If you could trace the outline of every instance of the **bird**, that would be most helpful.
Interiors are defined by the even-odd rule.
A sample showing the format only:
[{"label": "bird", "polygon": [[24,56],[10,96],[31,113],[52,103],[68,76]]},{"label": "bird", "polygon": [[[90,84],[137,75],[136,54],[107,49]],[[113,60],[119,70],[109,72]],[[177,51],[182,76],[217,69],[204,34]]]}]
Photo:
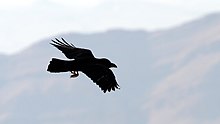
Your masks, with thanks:
[{"label": "bird", "polygon": [[79,72],[83,73],[87,76],[95,83],[99,86],[104,93],[114,91],[117,89],[120,89],[120,87],[116,80],[116,78],[113,72],[110,68],[117,68],[117,65],[113,63],[109,60],[106,58],[96,58],[93,54],[91,50],[85,48],[81,48],[77,47],[71,43],[69,43],[63,38],[62,37],[60,41],[57,37],[55,40],[52,39],[50,44],[55,47],[63,53],[69,60],[64,60],[56,58],[52,58],[50,62],[49,63],[47,70],[48,72],[53,73],[69,72],[71,73],[70,78],[75,78],[79,76]]}]

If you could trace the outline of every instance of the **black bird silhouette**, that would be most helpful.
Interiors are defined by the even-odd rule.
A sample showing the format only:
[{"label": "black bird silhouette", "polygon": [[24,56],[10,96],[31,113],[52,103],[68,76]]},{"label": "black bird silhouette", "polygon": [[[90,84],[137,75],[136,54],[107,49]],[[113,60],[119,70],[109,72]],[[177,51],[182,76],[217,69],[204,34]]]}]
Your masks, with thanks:
[{"label": "black bird silhouette", "polygon": [[104,93],[106,93],[106,91],[111,91],[111,90],[115,91],[115,89],[120,89],[118,84],[113,73],[113,72],[109,69],[113,67],[117,68],[117,66],[113,63],[111,63],[108,59],[104,58],[95,58],[91,51],[89,49],[79,48],[75,47],[72,43],[68,43],[62,38],[61,37],[62,41],[58,40],[60,39],[55,38],[50,44],[54,46],[58,49],[63,52],[65,56],[69,59],[74,59],[72,60],[61,60],[53,57],[48,66],[47,71],[54,73],[65,72],[71,72],[72,75],[69,77],[73,78],[79,76],[78,70],[79,71],[80,71],[87,75],[91,80],[99,86]]}]

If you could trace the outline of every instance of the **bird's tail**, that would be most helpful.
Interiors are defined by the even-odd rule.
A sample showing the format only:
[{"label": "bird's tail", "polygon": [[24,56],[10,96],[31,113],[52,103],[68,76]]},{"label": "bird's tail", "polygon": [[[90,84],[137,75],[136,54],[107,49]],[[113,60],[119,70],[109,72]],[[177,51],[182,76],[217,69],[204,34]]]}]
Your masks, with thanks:
[{"label": "bird's tail", "polygon": [[49,64],[47,70],[47,71],[56,73],[61,72],[65,72],[70,71],[71,65],[70,61],[60,60],[61,59],[52,58],[52,59]]}]

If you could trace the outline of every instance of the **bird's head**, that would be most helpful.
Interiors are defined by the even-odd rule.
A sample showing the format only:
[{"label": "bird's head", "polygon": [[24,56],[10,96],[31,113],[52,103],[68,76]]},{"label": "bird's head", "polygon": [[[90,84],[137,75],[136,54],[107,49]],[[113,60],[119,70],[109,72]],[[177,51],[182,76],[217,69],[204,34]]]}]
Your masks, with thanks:
[{"label": "bird's head", "polygon": [[117,65],[111,62],[107,59],[103,58],[102,60],[101,58],[101,63],[107,67],[110,68],[114,67],[112,68],[117,68]]}]

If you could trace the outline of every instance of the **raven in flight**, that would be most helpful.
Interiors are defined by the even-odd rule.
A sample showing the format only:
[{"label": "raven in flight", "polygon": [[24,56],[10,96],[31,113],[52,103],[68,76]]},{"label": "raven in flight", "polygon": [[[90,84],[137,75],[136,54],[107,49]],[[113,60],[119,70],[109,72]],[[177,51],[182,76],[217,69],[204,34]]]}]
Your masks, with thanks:
[{"label": "raven in flight", "polygon": [[55,39],[57,40],[52,40],[52,43],[49,43],[54,46],[58,49],[63,52],[63,54],[69,59],[73,59],[71,60],[61,60],[53,57],[48,66],[47,71],[54,73],[65,72],[71,72],[72,75],[69,77],[73,78],[79,76],[78,70],[79,71],[80,71],[87,75],[91,80],[99,86],[104,93],[106,93],[106,91],[111,91],[111,90],[115,91],[115,89],[120,89],[118,84],[117,83],[114,75],[110,68],[114,67],[117,68],[117,66],[113,63],[111,63],[108,59],[104,58],[99,59],[94,57],[92,53],[89,49],[79,48],[75,47],[72,43],[68,43],[62,38],[61,37],[62,41],[56,38]]}]

